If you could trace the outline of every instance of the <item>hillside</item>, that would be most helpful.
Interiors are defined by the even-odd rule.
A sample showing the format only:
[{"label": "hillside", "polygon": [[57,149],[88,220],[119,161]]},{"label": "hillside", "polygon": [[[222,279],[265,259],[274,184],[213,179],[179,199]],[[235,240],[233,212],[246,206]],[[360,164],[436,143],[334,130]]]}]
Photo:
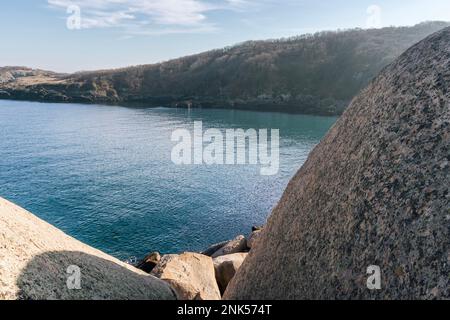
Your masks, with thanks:
[{"label": "hillside", "polygon": [[[429,37],[410,49],[380,74],[353,102],[326,137],[311,154],[307,161],[289,184],[282,198],[273,212],[260,238],[225,293],[226,299],[450,299],[449,265],[450,257],[450,200],[449,196],[450,168],[450,27]],[[368,266],[378,266],[380,270],[380,290],[368,290]]]},{"label": "hillside", "polygon": [[429,22],[410,27],[325,32],[286,39],[265,41],[253,41],[220,50],[215,50],[162,63],[121,69],[79,73],[68,75],[24,68],[0,68],[0,98],[9,99],[66,102],[107,103],[140,103],[150,106],[180,106],[259,109],[316,114],[340,114],[356,94],[368,84],[370,80],[408,48],[430,34],[447,26],[445,22]]}]

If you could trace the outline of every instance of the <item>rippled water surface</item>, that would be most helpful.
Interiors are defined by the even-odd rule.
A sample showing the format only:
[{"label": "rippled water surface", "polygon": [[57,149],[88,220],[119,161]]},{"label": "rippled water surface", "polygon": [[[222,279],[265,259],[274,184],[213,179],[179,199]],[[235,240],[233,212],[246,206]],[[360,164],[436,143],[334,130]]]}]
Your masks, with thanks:
[{"label": "rippled water surface", "polygon": [[[0,196],[9,199],[80,240],[122,259],[146,254],[150,251],[173,252],[201,250],[210,244],[231,238],[238,234],[247,234],[252,225],[263,224],[281,195],[289,180],[305,160],[308,154],[335,122],[336,118],[229,110],[194,110],[159,108],[138,109],[108,106],[0,101]],[[260,176],[259,166],[176,166],[171,161],[170,155],[174,144],[170,139],[173,130],[179,128],[192,130],[194,121],[202,120],[205,128],[280,128],[280,172],[274,176]]]}]

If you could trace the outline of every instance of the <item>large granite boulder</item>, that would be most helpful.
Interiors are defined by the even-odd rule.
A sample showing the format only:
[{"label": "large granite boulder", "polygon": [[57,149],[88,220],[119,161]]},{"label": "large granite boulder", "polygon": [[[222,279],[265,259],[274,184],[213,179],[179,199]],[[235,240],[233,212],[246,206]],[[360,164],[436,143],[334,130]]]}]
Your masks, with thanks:
[{"label": "large granite boulder", "polygon": [[[252,250],[225,293],[225,299],[450,299],[450,193],[450,29],[444,29],[414,46],[388,67],[357,97],[289,184],[282,198],[272,214],[257,245]],[[380,280],[380,291],[376,286],[376,281]]]},{"label": "large granite boulder", "polygon": [[0,300],[6,299],[43,300],[92,300],[171,299],[175,299],[176,295],[168,284],[112,257],[88,246],[72,238],[21,208],[5,200],[0,198]]},{"label": "large granite boulder", "polygon": [[153,270],[151,274],[171,284],[180,300],[221,300],[221,295],[215,277],[215,272],[212,258],[198,253],[185,253],[178,255],[165,255],[161,260],[157,266]]},{"label": "large granite boulder", "polygon": [[231,241],[225,241],[223,242],[219,242],[221,243],[214,244],[210,246],[205,250],[202,252],[200,253],[202,254],[210,257],[219,250],[229,243]]}]

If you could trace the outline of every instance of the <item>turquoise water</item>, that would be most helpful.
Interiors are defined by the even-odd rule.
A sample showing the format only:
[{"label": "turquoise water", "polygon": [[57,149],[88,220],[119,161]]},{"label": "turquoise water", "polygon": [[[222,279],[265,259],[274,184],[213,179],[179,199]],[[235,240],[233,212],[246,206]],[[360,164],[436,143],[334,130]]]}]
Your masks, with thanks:
[{"label": "turquoise water", "polygon": [[[306,159],[308,154],[335,122],[336,118],[229,110],[195,110],[160,108],[137,109],[112,106],[107,106],[0,101],[0,196],[9,199],[74,237],[121,259],[140,256],[155,250],[165,253],[202,250],[211,244],[231,238],[239,234],[247,234],[253,225],[263,224],[291,178]],[[223,166],[177,166],[172,163],[170,155],[174,143],[170,140],[173,129],[184,128],[192,130],[194,121],[203,121],[204,128],[269,128],[280,129],[280,170],[276,176],[260,176],[260,166],[245,165]]]}]

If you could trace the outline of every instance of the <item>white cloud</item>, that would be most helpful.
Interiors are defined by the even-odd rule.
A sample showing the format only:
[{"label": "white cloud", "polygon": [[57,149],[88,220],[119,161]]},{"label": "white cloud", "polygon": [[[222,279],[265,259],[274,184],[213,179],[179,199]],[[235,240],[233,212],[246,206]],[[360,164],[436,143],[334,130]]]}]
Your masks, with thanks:
[{"label": "white cloud", "polygon": [[64,10],[73,5],[78,6],[81,10],[81,28],[120,27],[134,34],[153,34],[176,33],[201,33],[214,31],[218,29],[207,17],[209,12],[221,10],[242,10],[251,5],[250,0],[147,0],[48,0],[47,2],[51,7]]}]

